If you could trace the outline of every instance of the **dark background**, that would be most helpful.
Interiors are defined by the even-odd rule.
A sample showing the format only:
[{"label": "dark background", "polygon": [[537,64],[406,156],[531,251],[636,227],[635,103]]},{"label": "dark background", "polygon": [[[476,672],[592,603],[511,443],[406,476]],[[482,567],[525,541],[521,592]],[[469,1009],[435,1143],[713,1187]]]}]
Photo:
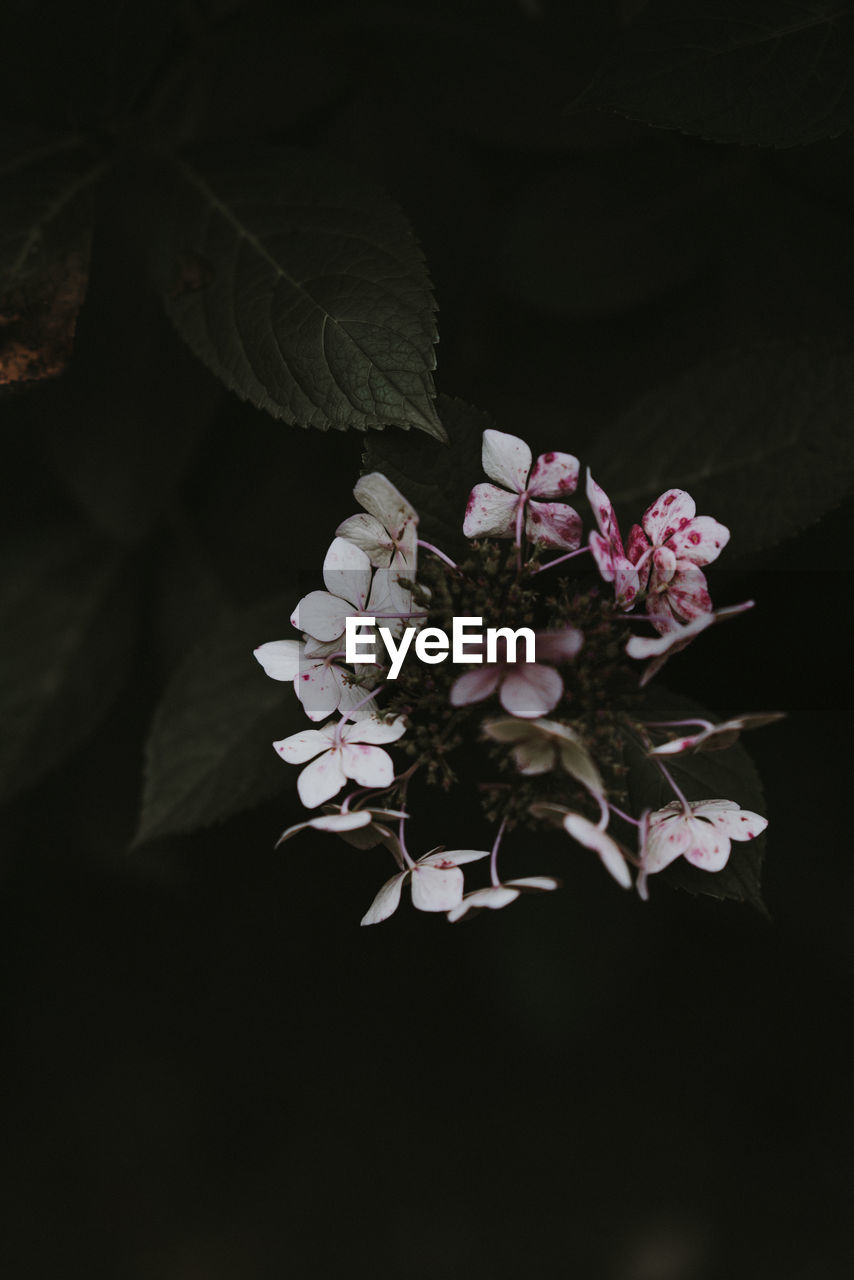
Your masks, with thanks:
[{"label": "dark background", "polygon": [[[4,1057],[4,1275],[222,1280],[300,1275],[571,1275],[608,1280],[704,1280],[705,1276],[831,1280],[850,1274],[850,767],[850,500],[794,539],[739,565],[735,543],[715,579],[720,603],[755,597],[757,609],[673,663],[671,684],[720,711],[786,709],[790,717],[747,743],[764,781],[770,825],[764,884],[769,915],[655,885],[648,906],[620,892],[580,850],[549,845],[517,867],[560,873],[564,892],[456,928],[406,909],[380,929],[357,924],[386,869],[382,858],[312,834],[276,852],[272,843],[294,815],[293,783],[219,826],[131,845],[139,814],[145,736],[165,684],[195,644],[199,663],[221,612],[282,593],[281,636],[297,594],[295,572],[315,577],[334,527],[351,509],[362,435],[299,430],[237,401],[183,348],[148,281],[138,244],[144,228],[123,177],[152,142],[259,137],[320,149],[381,184],[402,207],[422,243],[440,307],[437,387],[488,410],[501,428],[580,455],[621,409],[713,350],[759,338],[849,336],[853,275],[848,138],[777,150],[718,144],[591,111],[562,115],[633,6],[467,6],[270,9],[251,3],[122,9],[126,30],[98,9],[12,3],[6,16],[4,117],[19,123],[90,129],[120,151],[116,185],[99,193],[87,294],[69,366],[60,377],[5,388],[0,404],[8,491],[1,517],[7,547],[82,520],[101,544],[120,546],[134,594],[131,626],[117,624],[102,661],[128,670],[91,732],[60,723],[70,747],[40,781],[22,787],[4,810],[0,950],[9,1045]],[[424,819],[424,844],[480,839],[452,798]],[[147,51],[128,106],[104,109],[127,79],[115,48]]]}]

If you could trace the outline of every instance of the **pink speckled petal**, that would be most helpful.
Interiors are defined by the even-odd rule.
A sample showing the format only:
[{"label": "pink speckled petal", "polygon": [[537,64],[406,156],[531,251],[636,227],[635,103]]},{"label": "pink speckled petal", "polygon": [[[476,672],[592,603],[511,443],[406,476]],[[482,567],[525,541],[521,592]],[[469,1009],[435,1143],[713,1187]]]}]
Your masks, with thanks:
[{"label": "pink speckled petal", "polygon": [[627,559],[621,557],[614,560],[614,581],[615,601],[620,608],[627,610],[631,609],[636,602],[641,587],[640,574],[633,564]]},{"label": "pink speckled petal", "polygon": [[297,781],[297,791],[305,808],[315,808],[326,802],[336,795],[346,783],[346,777],[342,767],[339,751],[329,750],[306,766],[299,775]]},{"label": "pink speckled petal", "polygon": [[686,560],[695,565],[704,565],[714,561],[729,541],[730,536],[729,529],[711,517],[701,516],[691,520],[682,528],[673,533],[667,544],[676,554],[679,559]]},{"label": "pink speckled petal", "polygon": [[686,569],[679,569],[667,585],[666,593],[672,610],[679,619],[688,622],[712,612],[712,601],[708,591],[706,578],[699,568],[690,567]]},{"label": "pink speckled petal", "polygon": [[509,714],[523,718],[534,718],[548,713],[556,707],[563,693],[563,682],[559,673],[552,668],[533,664],[519,664],[502,679],[499,695],[501,704]]},{"label": "pink speckled petal", "polygon": [[324,720],[338,708],[341,694],[340,687],[331,668],[323,662],[309,665],[305,664],[294,683],[295,691],[309,718],[313,721]]},{"label": "pink speckled petal", "polygon": [[403,883],[410,873],[403,872],[390,878],[381,888],[361,921],[362,926],[375,924],[389,918],[396,910],[399,905]]},{"label": "pink speckled petal", "polygon": [[429,912],[447,911],[458,905],[462,898],[464,883],[463,874],[456,865],[441,866],[426,865],[422,862],[416,865],[411,878],[412,905],[419,910]]},{"label": "pink speckled petal", "polygon": [[683,853],[685,860],[698,868],[712,872],[720,871],[727,863],[730,851],[730,841],[727,835],[714,825],[697,818],[685,820],[685,825],[689,829],[691,838]]},{"label": "pink speckled petal", "polygon": [[383,788],[390,786],[394,777],[394,767],[391,757],[381,747],[368,745],[344,743],[341,752],[343,770],[346,776],[364,787]]},{"label": "pink speckled petal", "polygon": [[294,681],[300,670],[300,661],[304,647],[301,642],[292,640],[267,642],[254,650],[254,655],[268,676],[278,681]]},{"label": "pink speckled petal", "polygon": [[498,685],[500,677],[499,669],[493,665],[466,672],[456,680],[450,691],[450,701],[452,706],[463,706],[481,701],[489,697],[495,690]]},{"label": "pink speckled petal", "polygon": [[468,500],[463,526],[464,535],[469,538],[484,537],[513,538],[515,534],[516,514],[519,500],[516,495],[486,483],[474,487]]},{"label": "pink speckled petal", "polygon": [[601,534],[591,530],[589,537],[589,544],[591,552],[600,574],[605,582],[613,582],[615,573],[614,554],[611,543]]},{"label": "pink speckled petal", "polygon": [[581,518],[573,508],[562,503],[548,503],[529,501],[525,526],[526,537],[532,543],[545,548],[571,551],[579,548],[581,544],[582,526]]},{"label": "pink speckled petal", "polygon": [[674,488],[666,491],[647,508],[642,520],[643,528],[653,545],[660,545],[690,521],[696,514],[696,503],[686,491]]},{"label": "pink speckled petal", "polygon": [[513,435],[490,429],[483,432],[482,449],[482,464],[485,474],[497,484],[518,494],[524,492],[533,457],[529,446],[521,439]]},{"label": "pink speckled petal", "polygon": [[564,498],[576,490],[579,473],[579,463],[577,458],[567,453],[557,452],[550,452],[539,456],[531,472],[528,484],[528,491],[534,497],[544,499],[555,499]]},{"label": "pink speckled petal", "polygon": [[696,814],[708,819],[731,840],[742,841],[752,840],[767,828],[768,822],[764,817],[752,811],[739,809],[733,802],[711,800],[701,802],[693,807]]},{"label": "pink speckled petal", "polygon": [[[650,550],[650,543],[642,527],[635,523],[631,529],[627,540],[625,553],[628,560],[635,565],[645,557]],[[648,558],[646,562],[648,574]]]},{"label": "pink speckled petal", "polygon": [[617,519],[611,502],[604,490],[594,481],[588,467],[586,482],[586,495],[592,509],[600,533],[619,555],[623,555],[623,547]]},{"label": "pink speckled petal", "polygon": [[643,868],[647,875],[654,874],[661,871],[681,856],[691,842],[692,836],[686,819],[677,814],[665,821],[660,821],[653,825],[651,820],[647,837],[643,860]]}]

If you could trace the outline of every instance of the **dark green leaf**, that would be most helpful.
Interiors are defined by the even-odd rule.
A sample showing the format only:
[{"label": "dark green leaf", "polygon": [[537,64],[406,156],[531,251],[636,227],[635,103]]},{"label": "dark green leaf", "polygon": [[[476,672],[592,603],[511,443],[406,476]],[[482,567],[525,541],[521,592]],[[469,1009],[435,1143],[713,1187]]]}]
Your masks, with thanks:
[{"label": "dark green leaf", "polygon": [[[665,764],[688,799],[730,799],[742,807],[767,816],[761,782],[747,751],[739,743],[727,749],[666,758]],[[766,840],[764,833],[749,843],[733,842],[729,861],[719,873],[703,872],[680,859],[651,881],[665,880],[689,891],[722,899],[730,898],[749,903],[764,912],[765,908],[761,892],[761,872]],[[628,783],[633,812],[639,816],[643,809],[658,809],[674,799],[673,792],[661,771],[640,745],[633,745],[626,755],[629,768]],[[641,719],[682,719],[694,717],[710,718],[709,713],[692,700],[658,687],[650,689],[638,714]]]},{"label": "dark green leaf", "polygon": [[271,743],[308,724],[290,685],[268,679],[252,653],[262,643],[291,634],[288,619],[289,599],[284,595],[226,621],[212,634],[203,636],[175,673],[156,712],[146,747],[146,774],[141,817],[134,843],[140,844],[158,836],[194,830],[212,825],[295,786],[296,771],[285,766],[272,749]]},{"label": "dark green leaf", "polygon": [[284,147],[201,148],[170,158],[156,218],[155,275],[174,325],[198,356],[238,395],[290,424],[326,428],[412,426],[442,438],[433,398],[435,308],[422,254],[403,215],[382,192],[353,180],[347,171],[315,155]]},{"label": "dark green leaf", "polygon": [[676,129],[716,141],[789,147],[841,134],[854,126],[854,13],[846,0],[653,0],[643,6],[623,39],[606,60],[592,87],[577,100],[578,106],[601,106],[653,125]]},{"label": "dark green leaf", "polygon": [[55,523],[4,553],[1,589],[5,616],[0,652],[0,718],[4,727],[0,755],[0,795],[6,796],[38,780],[89,735],[109,709],[127,675],[134,649],[136,587],[122,556],[79,525]]},{"label": "dark green leaf", "polygon": [[731,528],[733,553],[748,554],[773,545],[819,518],[854,488],[854,357],[849,343],[829,341],[821,344],[784,343],[756,350],[725,353],[691,369],[673,383],[643,397],[595,439],[590,458],[591,469],[610,496],[626,526],[638,518],[645,505],[669,487],[684,487],[695,497],[700,512],[714,516]]},{"label": "dark green leaf", "polygon": [[0,135],[0,384],[10,384],[51,376],[61,371],[71,351],[77,315],[86,291],[91,220],[91,197],[104,165],[85,142],[75,137],[56,138],[16,129]]},{"label": "dark green leaf", "polygon": [[461,532],[468,497],[472,487],[483,479],[481,464],[481,444],[483,431],[494,426],[488,415],[463,401],[442,395],[437,403],[440,418],[449,438],[449,446],[420,438],[411,440],[392,432],[370,438],[363,457],[363,473],[379,471],[386,475],[412,503],[420,517],[419,534],[451,554],[463,552],[467,544]]}]

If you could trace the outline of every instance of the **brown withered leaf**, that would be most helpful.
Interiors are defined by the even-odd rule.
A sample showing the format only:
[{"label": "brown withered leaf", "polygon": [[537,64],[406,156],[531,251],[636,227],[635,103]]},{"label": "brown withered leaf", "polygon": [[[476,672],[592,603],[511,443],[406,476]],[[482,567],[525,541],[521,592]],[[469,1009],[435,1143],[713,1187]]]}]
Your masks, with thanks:
[{"label": "brown withered leaf", "polygon": [[82,252],[71,252],[63,262],[37,280],[28,279],[26,291],[15,290],[0,299],[0,387],[9,387],[55,377],[63,372],[71,355],[78,314],[85,296],[88,277],[88,264]]}]

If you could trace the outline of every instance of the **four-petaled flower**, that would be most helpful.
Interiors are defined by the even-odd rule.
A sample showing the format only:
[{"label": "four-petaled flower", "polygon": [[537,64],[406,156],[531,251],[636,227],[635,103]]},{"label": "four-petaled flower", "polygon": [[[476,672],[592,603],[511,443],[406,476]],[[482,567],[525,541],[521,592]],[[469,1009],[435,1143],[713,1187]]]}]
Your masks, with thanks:
[{"label": "four-petaled flower", "polygon": [[306,808],[316,808],[336,795],[350,778],[363,787],[382,789],[391,786],[394,776],[394,768],[390,755],[379,745],[396,741],[405,731],[405,722],[401,717],[390,723],[370,717],[353,723],[342,720],[314,729],[294,734],[273,744],[276,751],[289,764],[302,764],[311,761],[301,772],[297,781],[298,794]]},{"label": "four-petaled flower", "polygon": [[638,889],[642,897],[646,897],[646,878],[664,869],[681,856],[694,866],[710,872],[720,871],[728,861],[732,841],[748,841],[760,834],[768,825],[766,819],[752,811],[741,809],[737,803],[723,798],[690,802],[688,810],[681,801],[675,800],[658,810],[646,815],[642,826],[641,875],[638,881]]},{"label": "four-petaled flower", "polygon": [[374,574],[368,555],[351,541],[336,536],[326,555],[322,569],[326,591],[313,590],[300,600],[291,619],[292,625],[318,642],[334,643],[343,640],[347,618],[361,616],[392,617],[387,626],[396,633],[402,628],[401,615],[408,615],[412,607],[410,594],[398,583],[399,573],[390,569],[378,569]]},{"label": "four-petaled flower", "polygon": [[348,540],[358,546],[369,558],[372,565],[379,568],[398,567],[414,570],[417,562],[417,537],[418,515],[409,502],[382,473],[372,473],[361,478],[354,488],[353,493],[365,512],[349,517],[337,529],[336,536]]},{"label": "four-petaled flower", "polygon": [[519,544],[523,528],[529,542],[544,547],[573,551],[581,545],[581,520],[577,512],[563,502],[549,501],[574,493],[577,484],[579,464],[575,457],[567,453],[551,452],[539,456],[532,469],[532,454],[528,445],[518,437],[490,429],[483,432],[482,463],[484,471],[495,484],[477,484],[471,492],[462,529],[466,537],[514,538]]},{"label": "four-petaled flower", "polygon": [[413,906],[420,910],[430,912],[449,911],[462,901],[464,881],[460,865],[489,856],[489,851],[463,850],[446,851],[439,847],[425,855],[412,865],[395,875],[384,884],[361,921],[362,925],[374,924],[386,919],[398,908],[403,884],[409,879]]},{"label": "four-petaled flower", "polygon": [[[497,643],[498,661],[480,666],[459,676],[450,690],[451,705],[459,707],[483,701],[497,691],[502,706],[510,715],[528,719],[545,715],[555,708],[562,697],[564,688],[562,677],[552,666],[543,666],[540,659],[553,663],[566,662],[575,657],[583,644],[583,634],[575,628],[568,627],[561,631],[537,633],[535,642],[537,662],[506,662],[506,643],[500,636]],[[471,644],[472,653],[477,646]]]},{"label": "four-petaled flower", "polygon": [[363,678],[370,669],[362,665],[355,673],[337,662],[343,655],[337,642],[324,643],[310,639],[306,642],[290,640],[266,642],[253,652],[267,675],[273,679],[285,682],[293,681],[295,692],[310,720],[317,721],[325,719],[337,710],[361,719],[373,713],[371,701],[366,702],[366,689],[353,681],[357,675]]},{"label": "four-petaled flower", "polygon": [[628,553],[631,559],[642,549],[638,560],[650,555],[650,570],[647,588],[646,611],[662,631],[667,631],[674,621],[688,622],[713,610],[706,579],[700,567],[715,560],[729,540],[729,530],[710,516],[696,516],[696,504],[686,491],[675,488],[662,493],[647,509],[642,519],[642,527],[635,526],[632,531],[632,550]]}]

